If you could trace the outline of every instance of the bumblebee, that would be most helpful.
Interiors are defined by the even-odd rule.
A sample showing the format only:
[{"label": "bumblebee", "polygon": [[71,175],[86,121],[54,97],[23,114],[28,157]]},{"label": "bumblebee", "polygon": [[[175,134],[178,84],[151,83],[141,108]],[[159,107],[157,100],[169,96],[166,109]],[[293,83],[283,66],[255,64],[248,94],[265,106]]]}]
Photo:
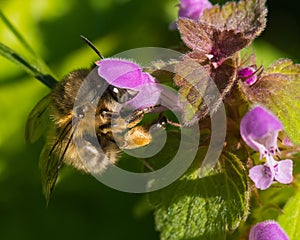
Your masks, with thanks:
[{"label": "bumblebee", "polygon": [[[136,96],[137,92],[130,89],[118,88],[109,84],[92,69],[81,69],[73,71],[65,76],[63,80],[56,84],[52,91],[37,104],[29,115],[26,126],[26,141],[33,142],[37,140],[43,132],[47,131],[47,140],[40,157],[40,165],[43,188],[46,199],[48,200],[57,180],[59,171],[63,163],[72,166],[80,171],[94,173],[98,174],[105,170],[108,165],[116,163],[122,149],[132,149],[148,145],[152,139],[149,129],[154,126],[158,128],[164,127],[166,123],[166,119],[162,117],[144,126],[139,124],[142,120],[145,114],[151,112],[156,106],[139,109],[129,113],[120,114],[120,110],[125,103]],[[84,94],[92,96],[87,100],[85,99],[79,106],[73,107],[84,82],[88,77],[91,81]],[[88,42],[98,54],[101,58],[103,56]],[[83,154],[85,157],[85,162],[80,158]],[[101,147],[101,151],[98,150],[97,145]],[[50,117],[50,124],[46,123]],[[74,144],[80,141],[80,145]]]}]

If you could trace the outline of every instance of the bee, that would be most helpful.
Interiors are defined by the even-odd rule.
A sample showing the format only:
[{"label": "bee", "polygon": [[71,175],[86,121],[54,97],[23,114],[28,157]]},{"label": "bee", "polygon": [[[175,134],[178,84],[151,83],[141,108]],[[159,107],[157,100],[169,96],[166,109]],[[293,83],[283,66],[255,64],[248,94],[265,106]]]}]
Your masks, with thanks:
[{"label": "bee", "polygon": [[[81,69],[73,71],[66,75],[62,81],[58,82],[51,92],[40,101],[34,108],[29,115],[26,126],[26,140],[29,142],[34,142],[41,136],[43,132],[48,131],[46,143],[40,156],[40,164],[43,192],[48,201],[57,180],[60,169],[64,163],[84,172],[88,172],[98,174],[105,170],[108,165],[116,163],[120,155],[121,149],[132,149],[148,145],[152,141],[152,136],[149,129],[154,126],[158,128],[164,127],[166,123],[166,119],[161,117],[145,126],[139,125],[146,113],[149,113],[159,106],[153,106],[135,110],[133,112],[121,114],[122,104],[130,100],[136,96],[137,92],[130,89],[118,88],[109,84],[102,78],[98,75],[93,66],[91,69]],[[75,107],[73,107],[86,78],[91,80],[83,95],[91,96]],[[101,54],[90,41],[83,37],[84,41],[102,58]],[[79,157],[85,155],[85,162]],[[49,125],[44,123],[50,119]],[[96,147],[100,145],[101,151]]]}]

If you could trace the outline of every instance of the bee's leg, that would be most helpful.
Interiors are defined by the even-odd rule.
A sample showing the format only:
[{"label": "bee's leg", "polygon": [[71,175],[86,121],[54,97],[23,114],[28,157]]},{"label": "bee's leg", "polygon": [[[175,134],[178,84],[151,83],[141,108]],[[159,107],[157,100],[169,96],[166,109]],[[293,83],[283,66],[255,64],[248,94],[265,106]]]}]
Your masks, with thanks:
[{"label": "bee's leg", "polygon": [[[129,128],[136,126],[142,119],[146,113],[149,113],[155,111],[160,111],[163,107],[160,105],[153,105],[155,106],[148,107],[143,109],[137,110],[127,119],[126,120],[127,123]],[[172,125],[172,126],[181,128],[183,126],[179,123],[178,123],[171,121],[168,119],[162,116],[162,112],[161,111],[158,120],[157,119],[156,123],[158,123],[161,121],[166,123],[167,124]],[[152,124],[153,125],[156,122],[153,122]]]},{"label": "bee's leg", "polygon": [[[123,118],[120,114],[120,113],[113,112],[106,110],[102,110],[100,113],[101,117],[108,119],[113,119],[112,123],[110,127],[111,128],[115,128],[115,131],[118,132],[124,130],[125,130],[125,128],[132,128],[138,124],[142,119],[146,113],[149,113],[157,109],[161,108],[161,105],[155,105],[153,106],[152,106],[141,109],[136,110],[126,118],[127,117]],[[123,129],[119,129],[120,126],[124,126],[124,128]]]},{"label": "bee's leg", "polygon": [[164,118],[166,119],[166,123],[169,125],[180,128],[183,126],[179,123],[168,120],[170,119]]},{"label": "bee's leg", "polygon": [[119,113],[113,112],[106,110],[101,110],[100,114],[101,116],[106,118],[110,118],[114,117],[114,118],[119,116]]},{"label": "bee's leg", "polygon": [[165,128],[167,124],[168,125],[169,125],[180,128],[183,126],[180,123],[174,122],[168,119],[160,113],[158,119],[150,124],[152,125],[150,126],[156,126],[160,128],[162,127]]},{"label": "bee's leg", "polygon": [[[159,107],[161,106],[157,105],[155,106],[149,107],[142,109],[137,110],[135,111],[127,117],[123,118],[120,114],[120,113],[113,112],[106,110],[102,110],[100,113],[100,118],[103,120],[99,121],[103,124],[99,124],[99,128],[102,133],[106,134],[106,133],[111,131],[114,133],[121,133],[136,126],[141,121],[145,114],[150,112]],[[102,123],[104,122],[105,124]]]},{"label": "bee's leg", "polygon": [[100,111],[98,116],[96,116],[96,120],[98,128],[99,129],[101,133],[106,134],[110,132],[116,133],[120,133],[122,132],[128,128],[127,125],[126,121],[122,118],[121,118],[119,113],[110,111],[105,109]]},{"label": "bee's leg", "polygon": [[149,130],[152,126],[152,128],[154,127],[158,129],[165,128],[168,122],[168,119],[160,113],[157,120],[154,121],[149,124],[148,126]]},{"label": "bee's leg", "polygon": [[155,105],[153,106],[148,107],[141,109],[139,109],[133,112],[130,116],[130,117],[126,119],[126,123],[127,122],[129,128],[136,126],[142,119],[146,113],[149,113],[155,110],[156,109],[161,108],[161,105]]}]

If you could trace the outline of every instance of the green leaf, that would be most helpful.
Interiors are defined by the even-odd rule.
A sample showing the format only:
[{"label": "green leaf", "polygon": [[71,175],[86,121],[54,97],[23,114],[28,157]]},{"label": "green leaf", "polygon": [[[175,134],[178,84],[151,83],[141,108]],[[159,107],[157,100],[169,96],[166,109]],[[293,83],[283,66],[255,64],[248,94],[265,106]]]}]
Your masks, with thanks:
[{"label": "green leaf", "polygon": [[[300,239],[300,230],[299,232],[300,226],[300,204],[299,206],[300,198],[300,193],[299,189],[293,197],[291,197],[285,206],[283,210],[283,214],[279,216],[278,221],[281,226],[285,231],[291,240],[296,240]],[[298,186],[299,188],[299,184],[298,182]]]},{"label": "green leaf", "polygon": [[33,49],[31,47],[23,37],[18,31],[12,24],[9,20],[3,13],[0,9],[0,18],[4,23],[16,37],[19,41],[25,48],[27,51],[34,55],[35,55],[35,53]]},{"label": "green leaf", "polygon": [[8,60],[16,64],[30,75],[34,77],[39,80],[47,86],[52,89],[57,83],[57,81],[53,74],[49,68],[40,57],[38,57],[30,46],[22,36],[12,24],[5,16],[0,9],[0,18],[3,22],[14,35],[17,39],[28,52],[31,60],[30,61],[13,50],[4,44],[0,42],[0,55],[1,55]]},{"label": "green leaf", "polygon": [[240,87],[247,100],[253,103],[262,105],[270,109],[282,122],[286,132],[293,143],[300,144],[300,120],[300,64],[294,64],[290,59],[279,59],[269,66],[261,75],[256,83],[252,86],[248,86],[240,82]]},{"label": "green leaf", "polygon": [[[249,206],[249,192],[246,171],[238,158],[232,154],[228,153],[223,153],[220,158],[219,164],[216,170],[213,170],[209,176],[199,179],[199,162],[195,162],[185,175],[169,186],[163,189],[150,194],[150,200],[155,208],[155,219],[157,228],[161,233],[161,240],[170,239],[182,239],[215,239],[213,240],[224,239],[225,235],[230,233],[235,230],[248,214]],[[205,154],[205,149],[200,149],[196,159],[203,158]]]},{"label": "green leaf", "polygon": [[49,74],[49,73],[33,63],[31,63],[12,49],[5,45],[1,43],[0,44],[0,55],[1,55],[8,60],[16,64],[30,75],[34,77],[39,80],[47,86],[52,89],[56,84],[57,82],[55,78],[52,74]]}]

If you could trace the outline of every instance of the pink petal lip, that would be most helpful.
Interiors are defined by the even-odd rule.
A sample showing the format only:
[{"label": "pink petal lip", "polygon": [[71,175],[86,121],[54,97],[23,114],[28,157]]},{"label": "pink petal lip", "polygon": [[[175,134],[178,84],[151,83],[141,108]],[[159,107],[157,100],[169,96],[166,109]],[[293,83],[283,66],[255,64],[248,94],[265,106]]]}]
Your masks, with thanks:
[{"label": "pink petal lip", "polygon": [[264,190],[270,187],[273,181],[274,177],[275,176],[269,176],[264,174],[264,170],[265,166],[263,165],[259,165],[252,167],[249,172],[249,176],[251,179],[255,184],[256,188],[263,190]]},{"label": "pink petal lip", "polygon": [[276,174],[275,175],[275,180],[276,180],[281,183],[286,184],[288,184],[292,182],[293,180],[293,174],[292,176],[293,168],[293,161],[289,159],[287,159],[278,162],[278,169]]}]

